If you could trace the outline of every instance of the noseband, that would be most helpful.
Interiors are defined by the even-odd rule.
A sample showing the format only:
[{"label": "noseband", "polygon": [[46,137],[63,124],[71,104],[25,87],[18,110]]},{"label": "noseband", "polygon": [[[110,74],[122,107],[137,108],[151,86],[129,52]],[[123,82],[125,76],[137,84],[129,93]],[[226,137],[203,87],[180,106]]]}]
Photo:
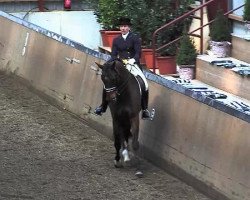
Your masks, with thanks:
[{"label": "noseband", "polygon": [[116,86],[114,87],[106,88],[104,84],[104,89],[106,93],[107,97],[110,97],[106,100],[110,100],[115,101],[117,100],[117,96],[118,92],[117,91],[117,87]]}]

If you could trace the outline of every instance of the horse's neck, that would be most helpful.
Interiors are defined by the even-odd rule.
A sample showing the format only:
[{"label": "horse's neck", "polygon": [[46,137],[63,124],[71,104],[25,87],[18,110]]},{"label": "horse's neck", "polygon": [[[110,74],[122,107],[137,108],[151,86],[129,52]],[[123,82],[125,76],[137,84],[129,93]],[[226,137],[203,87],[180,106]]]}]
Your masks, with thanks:
[{"label": "horse's neck", "polygon": [[140,96],[141,94],[141,89],[138,79],[132,74],[130,74],[128,79],[124,80],[124,82],[127,81],[126,87],[124,89],[124,97],[129,98],[133,98],[139,94]]}]

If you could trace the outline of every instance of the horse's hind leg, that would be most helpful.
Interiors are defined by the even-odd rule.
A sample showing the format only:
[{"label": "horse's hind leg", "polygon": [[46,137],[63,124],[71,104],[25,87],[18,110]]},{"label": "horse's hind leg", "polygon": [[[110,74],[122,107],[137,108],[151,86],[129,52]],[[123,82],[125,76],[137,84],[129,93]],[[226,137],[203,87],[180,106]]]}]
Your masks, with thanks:
[{"label": "horse's hind leg", "polygon": [[131,135],[130,128],[131,126],[132,125],[127,123],[125,126],[123,126],[121,135],[123,136],[121,143],[122,141],[122,153],[124,160],[124,162],[128,162],[130,161],[129,152],[129,138]]},{"label": "horse's hind leg", "polygon": [[139,134],[139,116],[137,116],[131,119],[131,126],[132,142],[132,146],[134,151],[137,152],[139,148],[139,140],[138,142]]},{"label": "horse's hind leg", "polygon": [[[121,164],[120,161],[121,155],[123,156],[124,162],[126,162],[130,161],[128,149],[128,139],[131,134],[130,132],[130,128],[131,126],[129,121],[129,119],[127,123],[123,121],[119,120],[119,122],[113,122],[114,138],[114,144],[116,149],[115,166],[118,167],[118,166],[116,165]],[[121,154],[120,153],[121,150]]]},{"label": "horse's hind leg", "polygon": [[141,164],[140,159],[138,154],[139,148],[139,140],[138,142],[139,134],[139,115],[135,117],[136,118],[131,119],[131,125],[132,141],[132,145],[135,156],[136,162],[136,171],[135,175],[138,177],[143,177],[143,173],[141,169]]}]

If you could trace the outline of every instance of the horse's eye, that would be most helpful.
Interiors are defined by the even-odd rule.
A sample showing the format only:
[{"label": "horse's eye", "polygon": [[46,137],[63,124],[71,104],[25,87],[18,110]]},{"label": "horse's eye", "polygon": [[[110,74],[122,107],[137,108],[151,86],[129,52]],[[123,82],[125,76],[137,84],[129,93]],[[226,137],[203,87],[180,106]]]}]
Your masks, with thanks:
[{"label": "horse's eye", "polygon": [[103,75],[101,75],[101,79],[104,81],[108,81],[109,80],[107,76]]}]

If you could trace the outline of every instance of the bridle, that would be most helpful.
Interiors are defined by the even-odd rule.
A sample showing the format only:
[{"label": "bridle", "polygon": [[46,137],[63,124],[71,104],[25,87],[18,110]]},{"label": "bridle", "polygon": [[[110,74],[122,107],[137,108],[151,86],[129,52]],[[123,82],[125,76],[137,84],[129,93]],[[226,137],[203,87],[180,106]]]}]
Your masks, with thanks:
[{"label": "bridle", "polygon": [[124,92],[127,85],[129,81],[129,80],[132,76],[132,75],[129,71],[127,78],[126,76],[126,80],[122,82],[123,83],[118,86],[115,86],[106,88],[104,84],[104,89],[107,95],[107,96],[111,97],[110,99],[114,101],[118,100],[117,99],[117,96],[119,96]]}]

